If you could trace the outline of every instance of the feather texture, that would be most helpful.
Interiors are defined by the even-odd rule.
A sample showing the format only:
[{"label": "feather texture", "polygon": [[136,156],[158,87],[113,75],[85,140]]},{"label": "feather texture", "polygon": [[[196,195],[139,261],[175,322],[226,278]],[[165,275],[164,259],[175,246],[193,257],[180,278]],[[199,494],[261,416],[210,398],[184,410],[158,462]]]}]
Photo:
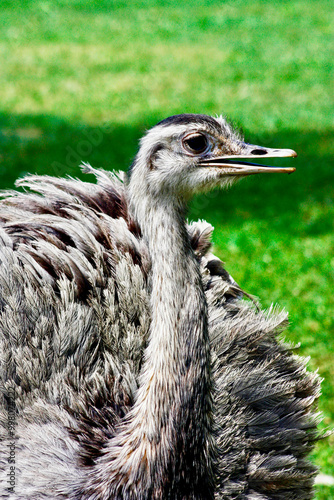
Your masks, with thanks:
[{"label": "feather texture", "polygon": [[[30,192],[5,192],[0,207],[0,291],[0,361],[2,441],[0,455],[1,478],[0,485],[1,498],[21,499],[64,498],[80,498],[77,485],[94,473],[94,468],[119,424],[130,411],[134,403],[150,327],[151,259],[139,226],[129,214],[127,196],[121,173],[116,175],[85,167],[85,171],[97,175],[97,185],[70,179],[28,176],[17,183]],[[216,456],[214,487],[215,499],[312,499],[312,485],[316,469],[306,458],[318,436],[316,428],[319,418],[313,403],[319,397],[320,383],[319,376],[306,370],[306,361],[298,356],[292,346],[280,340],[279,335],[287,323],[287,313],[273,309],[259,312],[252,302],[245,300],[241,290],[210,250],[211,226],[203,221],[188,226],[190,241],[200,266],[203,285],[207,301],[212,372],[213,428]],[[9,491],[6,476],[8,472],[8,395],[15,390],[16,426],[15,453],[16,480],[15,493]],[[86,498],[106,498],[97,494]]]}]

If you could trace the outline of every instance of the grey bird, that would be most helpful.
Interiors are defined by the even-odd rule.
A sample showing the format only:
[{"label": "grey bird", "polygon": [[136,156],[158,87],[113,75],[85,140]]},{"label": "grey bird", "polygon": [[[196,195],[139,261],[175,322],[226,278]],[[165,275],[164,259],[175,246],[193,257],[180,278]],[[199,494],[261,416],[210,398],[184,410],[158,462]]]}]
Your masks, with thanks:
[{"label": "grey bird", "polygon": [[317,468],[306,458],[318,437],[315,402],[320,394],[319,376],[306,370],[306,360],[297,355],[293,346],[278,337],[287,324],[287,314],[275,308],[263,312],[253,303],[225,270],[221,261],[209,251],[212,228],[207,222],[186,223],[187,205],[193,194],[219,187],[225,188],[238,179],[251,174],[295,171],[293,167],[277,168],[257,164],[257,158],[297,156],[293,150],[267,148],[247,144],[222,117],[186,114],[169,117],[148,131],[141,141],[139,152],[127,174],[95,170],[86,164],[84,171],[96,174],[98,184],[46,176],[28,176],[16,182],[26,191],[4,191],[0,205],[0,376],[1,392],[0,497],[5,499],[148,500],[278,499],[293,500],[313,498],[313,480]]}]

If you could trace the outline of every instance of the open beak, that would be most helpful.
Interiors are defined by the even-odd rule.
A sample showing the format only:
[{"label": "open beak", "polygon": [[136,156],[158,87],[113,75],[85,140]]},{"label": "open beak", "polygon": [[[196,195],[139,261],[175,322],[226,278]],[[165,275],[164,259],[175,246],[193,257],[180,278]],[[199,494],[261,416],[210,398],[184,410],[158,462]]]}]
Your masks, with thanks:
[{"label": "open beak", "polygon": [[295,151],[288,149],[276,149],[268,148],[247,144],[242,144],[242,153],[235,155],[217,156],[213,156],[210,158],[204,158],[200,162],[201,165],[222,168],[226,169],[226,173],[230,175],[242,175],[242,176],[261,173],[291,173],[295,171],[295,167],[279,167],[271,166],[245,161],[243,160],[256,158],[289,157],[295,157],[298,155]]}]

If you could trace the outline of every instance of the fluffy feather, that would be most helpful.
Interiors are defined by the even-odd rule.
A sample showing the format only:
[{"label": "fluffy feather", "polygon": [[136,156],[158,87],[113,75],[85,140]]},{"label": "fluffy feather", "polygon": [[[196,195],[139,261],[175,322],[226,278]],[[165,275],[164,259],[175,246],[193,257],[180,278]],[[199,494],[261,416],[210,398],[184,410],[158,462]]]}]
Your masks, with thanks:
[{"label": "fluffy feather", "polygon": [[[29,176],[17,183],[31,192],[7,192],[1,201],[0,300],[0,361],[2,441],[0,451],[0,497],[13,499],[80,498],[77,487],[87,477],[94,479],[94,466],[102,455],[117,426],[132,408],[137,389],[150,327],[150,255],[137,223],[130,217],[122,176],[94,170],[86,165],[86,171],[97,175],[97,184],[43,177]],[[287,315],[280,310],[258,311],[253,303],[242,298],[242,292],[218,259],[209,252],[212,227],[204,222],[188,225],[191,243],[200,265],[202,279],[209,310],[209,331],[212,366],[213,430],[216,452],[215,499],[312,499],[312,486],[316,468],[305,459],[317,438],[316,428],[319,418],[313,407],[321,389],[319,377],[305,369],[306,361],[295,354],[294,348],[280,339],[279,334],[287,323]],[[8,455],[8,394],[15,388],[16,421],[15,462],[17,482],[14,495],[7,491]]]}]

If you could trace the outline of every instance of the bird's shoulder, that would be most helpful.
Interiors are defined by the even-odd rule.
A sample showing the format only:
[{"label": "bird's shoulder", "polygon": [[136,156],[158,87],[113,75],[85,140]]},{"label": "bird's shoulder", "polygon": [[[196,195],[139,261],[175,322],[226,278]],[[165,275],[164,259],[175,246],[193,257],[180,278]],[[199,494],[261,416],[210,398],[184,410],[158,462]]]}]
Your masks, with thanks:
[{"label": "bird's shoulder", "polygon": [[[33,276],[41,284],[48,284],[55,288],[59,286],[59,279],[66,278],[75,285],[75,294],[84,300],[93,286],[103,287],[106,280],[115,279],[119,265],[126,259],[140,271],[145,282],[149,273],[151,264],[148,248],[142,237],[141,230],[129,211],[124,172],[112,172],[94,169],[85,164],[84,172],[95,175],[97,182],[85,182],[78,179],[31,175],[18,180],[16,184],[21,190],[6,191],[1,194],[0,207],[0,253],[11,269],[14,265]],[[202,220],[188,224],[190,242],[201,266],[206,289],[210,289],[216,281],[224,281],[229,288],[236,289],[237,285],[224,268],[222,261],[211,253],[211,238],[213,227],[205,221]]]}]

